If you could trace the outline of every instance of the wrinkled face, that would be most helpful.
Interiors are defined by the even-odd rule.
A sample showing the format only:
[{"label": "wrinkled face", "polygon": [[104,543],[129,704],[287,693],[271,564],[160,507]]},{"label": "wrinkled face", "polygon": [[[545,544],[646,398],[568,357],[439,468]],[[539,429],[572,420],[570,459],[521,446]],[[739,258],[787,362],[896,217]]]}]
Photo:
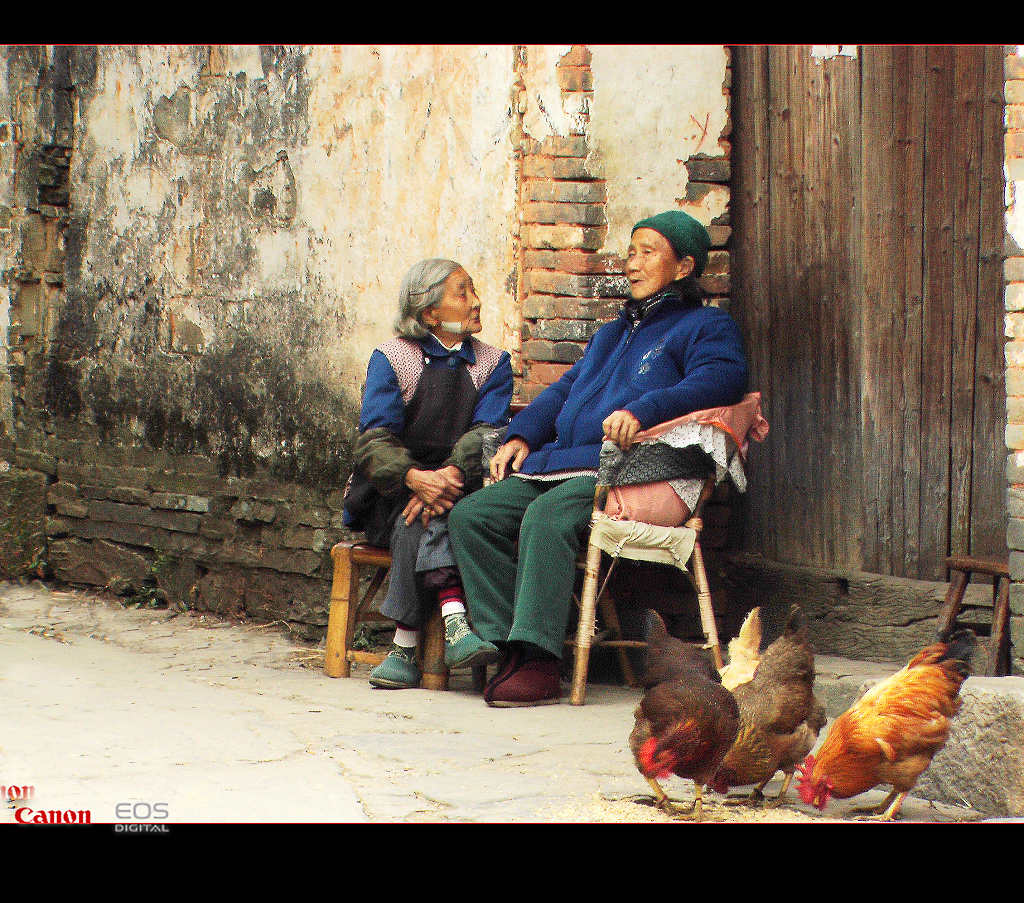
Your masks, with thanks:
[{"label": "wrinkled face", "polygon": [[455,338],[480,332],[482,328],[480,313],[481,303],[472,280],[466,271],[460,267],[451,273],[444,283],[444,292],[440,301],[422,313],[421,318],[424,325],[436,335]]},{"label": "wrinkled face", "polygon": [[625,271],[631,287],[632,299],[640,300],[650,297],[672,282],[689,274],[694,268],[693,257],[678,258],[669,241],[657,231],[649,228],[640,228],[633,233],[627,254]]}]

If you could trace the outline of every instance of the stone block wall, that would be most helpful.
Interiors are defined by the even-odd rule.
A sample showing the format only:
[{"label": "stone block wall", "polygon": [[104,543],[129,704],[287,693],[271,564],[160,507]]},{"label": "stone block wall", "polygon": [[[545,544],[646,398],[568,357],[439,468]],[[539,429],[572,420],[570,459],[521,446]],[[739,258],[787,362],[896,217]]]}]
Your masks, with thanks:
[{"label": "stone block wall", "polygon": [[350,535],[341,522],[342,490],[324,492],[260,475],[250,477],[222,476],[213,462],[202,456],[162,454],[141,449],[115,449],[86,438],[57,441],[57,463],[45,496],[50,513],[45,520],[49,564],[58,579],[108,588],[139,601],[155,601],[219,612],[226,615],[286,621],[299,636],[316,639],[326,626],[325,589],[331,577],[330,546]]}]

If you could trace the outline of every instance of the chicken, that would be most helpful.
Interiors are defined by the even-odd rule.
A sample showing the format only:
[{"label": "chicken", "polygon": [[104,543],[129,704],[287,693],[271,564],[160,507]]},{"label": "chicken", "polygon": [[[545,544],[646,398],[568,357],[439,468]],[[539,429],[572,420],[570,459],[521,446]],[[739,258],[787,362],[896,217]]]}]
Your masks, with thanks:
[{"label": "chicken", "polygon": [[685,814],[686,810],[674,807],[658,781],[673,774],[694,780],[696,794],[691,816],[698,821],[703,817],[702,788],[715,773],[736,736],[739,723],[739,712],[734,696],[721,685],[718,672],[702,648],[669,635],[662,619],[653,612],[653,622],[648,637],[648,667],[644,683],[647,688],[635,712],[635,726],[628,739],[637,767],[654,791],[656,805],[672,814]]},{"label": "chicken", "polygon": [[760,661],[751,679],[733,690],[740,712],[740,727],[735,741],[710,785],[717,792],[725,793],[730,786],[756,784],[749,801],[763,799],[762,790],[779,769],[786,775],[779,795],[770,805],[775,807],[784,801],[797,766],[811,750],[826,719],[824,708],[812,693],[815,676],[813,647],[808,637],[806,620],[799,606],[793,605],[783,632],[760,656]]},{"label": "chicken", "polygon": [[720,671],[722,685],[731,691],[741,684],[745,683],[751,679],[757,667],[759,661],[762,630],[759,607],[755,607],[748,614],[743,623],[737,636],[728,642],[728,662]]},{"label": "chicken", "polygon": [[906,796],[948,738],[951,720],[960,708],[959,688],[970,673],[970,657],[976,641],[971,630],[959,630],[944,640],[925,647],[899,671],[871,688],[849,709],[835,720],[817,755],[808,755],[800,770],[799,794],[805,802],[823,810],[830,797],[847,798],[863,793],[882,783],[894,788],[884,802],[874,810],[885,822],[895,818]]}]

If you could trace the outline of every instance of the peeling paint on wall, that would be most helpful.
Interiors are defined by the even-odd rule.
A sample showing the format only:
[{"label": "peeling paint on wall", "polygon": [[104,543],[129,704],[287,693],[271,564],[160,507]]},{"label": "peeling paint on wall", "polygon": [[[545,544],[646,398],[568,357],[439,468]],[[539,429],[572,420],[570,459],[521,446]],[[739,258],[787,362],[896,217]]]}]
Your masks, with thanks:
[{"label": "peeling paint on wall", "polygon": [[812,45],[810,53],[811,57],[817,62],[838,57],[844,57],[856,59],[858,55],[857,45]]},{"label": "peeling paint on wall", "polygon": [[679,205],[707,225],[727,208],[728,189],[712,190],[697,199],[687,200],[687,159],[698,152],[714,156],[723,153],[717,142],[727,123],[727,106],[723,91],[727,59],[724,46],[649,47],[593,47],[594,96],[589,136],[593,147],[589,162],[608,179],[608,250],[622,255],[628,245],[631,226],[642,217]]},{"label": "peeling paint on wall", "polygon": [[[84,213],[75,224],[71,267],[83,287],[102,279],[124,293],[138,290],[144,273],[160,306],[187,304],[192,324],[224,322],[218,311],[226,305],[240,322],[260,322],[271,336],[278,316],[269,299],[297,292],[304,317],[324,325],[322,343],[308,349],[303,368],[356,399],[371,347],[390,336],[399,284],[407,267],[425,256],[452,256],[472,272],[485,302],[483,340],[510,345],[515,301],[506,288],[513,267],[511,235],[515,217],[515,191],[509,102],[512,63],[510,47],[318,47],[292,49],[175,47],[102,48],[95,83],[82,101],[80,151],[74,163],[75,209]],[[205,347],[216,339],[207,324]]]},{"label": "peeling paint on wall", "polygon": [[572,111],[564,110],[561,91],[557,78],[555,63],[570,50],[570,45],[528,45],[526,49],[526,69],[524,75],[527,97],[527,105],[523,115],[523,129],[526,134],[540,142],[551,135],[564,136],[569,135],[573,122]]}]

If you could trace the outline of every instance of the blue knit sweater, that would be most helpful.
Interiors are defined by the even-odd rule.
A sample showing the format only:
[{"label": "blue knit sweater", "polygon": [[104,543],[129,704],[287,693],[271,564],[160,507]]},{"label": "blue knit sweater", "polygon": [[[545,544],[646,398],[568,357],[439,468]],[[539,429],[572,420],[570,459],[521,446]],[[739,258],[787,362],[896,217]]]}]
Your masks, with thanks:
[{"label": "blue knit sweater", "polygon": [[624,308],[616,320],[603,326],[591,339],[583,357],[510,422],[507,435],[524,438],[531,450],[521,469],[521,474],[545,474],[565,470],[597,469],[603,434],[602,421],[615,410],[625,409],[633,414],[644,429],[696,410],[736,403],[742,399],[747,387],[748,373],[741,335],[730,315],[715,307],[690,307],[670,290],[635,324]]}]

